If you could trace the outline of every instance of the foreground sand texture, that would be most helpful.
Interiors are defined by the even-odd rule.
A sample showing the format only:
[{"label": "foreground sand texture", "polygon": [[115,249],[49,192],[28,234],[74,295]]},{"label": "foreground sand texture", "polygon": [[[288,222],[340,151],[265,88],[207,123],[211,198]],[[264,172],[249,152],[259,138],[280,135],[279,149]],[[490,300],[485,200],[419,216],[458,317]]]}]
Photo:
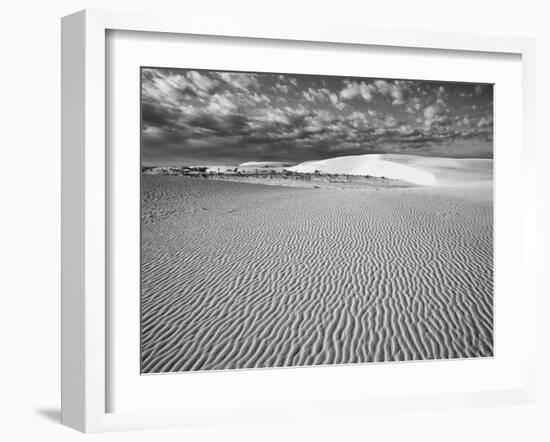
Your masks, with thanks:
[{"label": "foreground sand texture", "polygon": [[373,189],[297,188],[198,178],[142,175],[142,373],[294,366],[455,358],[486,357],[493,355],[493,256],[492,181],[456,187],[424,187]]}]

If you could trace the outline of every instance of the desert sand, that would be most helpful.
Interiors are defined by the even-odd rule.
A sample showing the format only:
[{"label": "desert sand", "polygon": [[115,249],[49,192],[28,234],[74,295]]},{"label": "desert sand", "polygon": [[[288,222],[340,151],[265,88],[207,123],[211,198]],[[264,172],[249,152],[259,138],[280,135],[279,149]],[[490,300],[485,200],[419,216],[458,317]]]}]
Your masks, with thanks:
[{"label": "desert sand", "polygon": [[[382,162],[384,176],[407,174],[428,186],[363,190],[348,188],[295,188],[186,177],[142,175],[142,373],[152,373],[201,370],[233,369],[477,357],[488,357],[493,355],[493,253],[492,182],[488,164],[467,165],[463,161],[384,157],[363,163]],[[328,169],[341,171],[344,165],[351,174],[349,162],[338,158]],[[325,162],[310,165],[317,171]],[[374,165],[360,164],[363,172]]]}]

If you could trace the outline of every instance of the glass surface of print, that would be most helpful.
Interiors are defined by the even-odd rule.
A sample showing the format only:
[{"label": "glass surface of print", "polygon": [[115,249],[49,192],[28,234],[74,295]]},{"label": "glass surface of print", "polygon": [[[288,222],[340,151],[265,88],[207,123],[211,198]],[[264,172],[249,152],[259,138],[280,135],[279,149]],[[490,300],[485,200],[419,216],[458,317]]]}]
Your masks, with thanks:
[{"label": "glass surface of print", "polygon": [[394,79],[148,68],[141,69],[141,370],[142,374],[190,371],[263,368],[493,356],[493,85]]}]

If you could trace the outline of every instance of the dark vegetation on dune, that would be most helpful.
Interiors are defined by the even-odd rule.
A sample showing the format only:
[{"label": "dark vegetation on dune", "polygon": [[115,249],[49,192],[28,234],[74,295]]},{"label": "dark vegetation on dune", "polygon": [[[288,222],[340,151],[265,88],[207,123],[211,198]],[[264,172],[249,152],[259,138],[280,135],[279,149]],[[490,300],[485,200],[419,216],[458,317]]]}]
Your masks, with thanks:
[{"label": "dark vegetation on dune", "polygon": [[283,168],[259,167],[250,168],[230,167],[214,167],[214,168],[190,166],[180,166],[158,167],[142,166],[142,175],[169,176],[190,177],[206,179],[219,179],[241,181],[251,181],[258,182],[264,180],[269,184],[269,180],[282,181],[291,181],[319,183],[332,183],[365,184],[369,185],[378,184],[384,184],[390,187],[411,187],[412,183],[407,183],[403,181],[368,175],[357,175],[326,173],[316,170],[312,173],[291,171]]}]

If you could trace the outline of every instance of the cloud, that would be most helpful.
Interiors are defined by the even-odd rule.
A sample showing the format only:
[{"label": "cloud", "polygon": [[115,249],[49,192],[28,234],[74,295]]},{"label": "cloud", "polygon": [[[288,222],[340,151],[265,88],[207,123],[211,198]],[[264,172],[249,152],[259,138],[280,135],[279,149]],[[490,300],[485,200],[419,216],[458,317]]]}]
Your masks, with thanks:
[{"label": "cloud", "polygon": [[211,97],[207,107],[206,106],[207,111],[215,115],[227,115],[238,111],[238,106],[237,102],[231,94],[216,94]]},{"label": "cloud", "polygon": [[392,104],[395,105],[401,105],[405,103],[405,94],[403,88],[399,85],[393,85],[390,93],[393,99]]},{"label": "cloud", "polygon": [[271,98],[268,96],[264,94],[259,94],[255,93],[253,94],[248,94],[244,97],[240,97],[242,98],[250,103],[250,102],[254,103],[258,105],[265,105],[271,103]]},{"label": "cloud", "polygon": [[351,100],[361,98],[365,101],[368,102],[372,101],[374,97],[379,96],[390,98],[392,105],[400,105],[405,104],[407,96],[407,91],[408,83],[400,80],[388,81],[379,79],[371,83],[345,80],[344,83],[345,87],[340,91],[340,97],[344,100]]},{"label": "cloud", "polygon": [[347,118],[351,126],[357,129],[358,128],[366,128],[367,126],[368,121],[366,117],[365,113],[355,111],[355,112],[349,114]]},{"label": "cloud", "polygon": [[252,88],[259,88],[259,83],[257,74],[241,73],[232,73],[222,72],[217,75],[228,84],[233,87],[244,91],[248,91]]},{"label": "cloud", "polygon": [[285,125],[290,123],[289,117],[283,110],[279,109],[266,109],[263,115],[263,119],[257,119],[257,121],[262,121],[270,123],[276,123],[285,124]]},{"label": "cloud", "polygon": [[408,126],[405,122],[398,119],[395,116],[391,115],[389,117],[388,115],[384,121],[384,125],[388,128],[393,128],[397,129],[401,131],[404,129],[402,128]]},{"label": "cloud", "polygon": [[195,71],[189,71],[185,73],[174,73],[170,72],[166,75],[161,75],[156,72],[149,72],[145,69],[144,80],[142,83],[142,100],[150,102],[159,102],[165,105],[178,105],[185,99],[192,97],[207,98],[218,88],[219,82],[202,75]]},{"label": "cloud", "polygon": [[209,94],[218,86],[219,82],[210,79],[206,77],[195,71],[189,71],[187,74],[187,78],[189,82],[188,87],[194,90],[194,92],[203,97]]},{"label": "cloud", "polygon": [[333,92],[326,88],[322,88],[316,89],[311,87],[301,93],[305,99],[310,102],[329,102],[338,109],[341,110],[345,108],[345,103],[342,102],[337,94]]},{"label": "cloud", "polygon": [[278,92],[285,94],[287,94],[289,90],[289,88],[287,85],[279,83],[276,83],[274,87]]},{"label": "cloud", "polygon": [[344,82],[345,86],[339,93],[340,97],[344,100],[350,100],[361,97],[364,100],[368,102],[372,100],[372,86],[367,84],[363,82],[358,83],[358,82],[347,80]]},{"label": "cloud", "polygon": [[344,102],[340,100],[337,94],[333,93],[331,93],[329,97],[331,103],[339,110],[343,110],[346,106]]},{"label": "cloud", "polygon": [[447,109],[445,103],[439,100],[434,104],[426,107],[423,112],[424,118],[424,126],[429,129],[435,124],[447,123],[448,118],[445,114]]},{"label": "cloud", "polygon": [[289,76],[280,74],[277,78],[282,84],[287,84],[296,87],[298,86],[298,82],[296,78],[294,77]]},{"label": "cloud", "polygon": [[180,113],[177,107],[169,106],[158,106],[153,103],[149,102],[143,102],[141,108],[141,114],[143,122],[152,125],[161,126],[165,124],[170,121],[174,121],[178,119]]},{"label": "cloud", "polygon": [[466,114],[466,115],[456,117],[457,125],[457,126],[461,127],[463,126],[468,127],[471,123],[471,121],[469,115]]},{"label": "cloud", "polygon": [[384,80],[376,80],[374,83],[375,88],[376,86],[377,91],[383,95],[389,94],[390,90],[390,86],[388,82]]},{"label": "cloud", "polygon": [[373,83],[378,93],[391,99],[393,105],[401,105],[405,103],[406,89],[406,83],[402,81],[398,80],[391,82],[384,80],[377,80]]},{"label": "cloud", "polygon": [[[474,96],[474,85],[458,86],[399,80],[367,79],[359,80],[330,77],[289,76],[285,74],[253,74],[164,69],[143,69],[142,74],[142,141],[144,157],[152,161],[188,161],[205,164],[255,159],[292,161],[318,159],[339,153],[353,154],[391,152],[423,152],[440,151],[444,145],[453,152],[450,146],[458,140],[469,140],[469,155],[477,143],[492,143],[492,89],[487,89],[479,96]],[[473,97],[459,96],[470,91]],[[487,155],[488,147],[484,147],[483,155]]]},{"label": "cloud", "polygon": [[492,116],[488,116],[486,117],[481,117],[477,123],[477,127],[480,128],[492,127],[493,123],[493,119]]}]

